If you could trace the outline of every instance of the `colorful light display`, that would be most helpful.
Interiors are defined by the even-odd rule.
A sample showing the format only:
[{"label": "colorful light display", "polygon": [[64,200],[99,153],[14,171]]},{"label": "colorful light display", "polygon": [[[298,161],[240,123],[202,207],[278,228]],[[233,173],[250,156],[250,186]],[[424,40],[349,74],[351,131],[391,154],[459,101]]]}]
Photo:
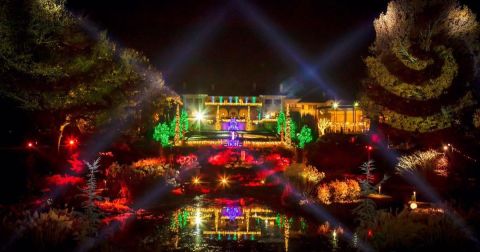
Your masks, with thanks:
[{"label": "colorful light display", "polygon": [[243,215],[243,212],[241,207],[226,207],[222,209],[221,214],[226,217],[231,221],[232,221],[239,217]]}]

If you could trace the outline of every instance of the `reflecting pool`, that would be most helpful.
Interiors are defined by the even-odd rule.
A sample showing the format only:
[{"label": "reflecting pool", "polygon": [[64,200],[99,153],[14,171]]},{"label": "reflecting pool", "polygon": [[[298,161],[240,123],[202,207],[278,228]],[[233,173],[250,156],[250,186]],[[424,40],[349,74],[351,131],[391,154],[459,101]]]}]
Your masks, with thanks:
[{"label": "reflecting pool", "polygon": [[145,237],[142,242],[146,248],[158,250],[197,251],[223,251],[228,250],[243,251],[334,251],[339,246],[337,237],[331,237],[328,228],[325,234],[318,231],[326,225],[318,225],[308,222],[305,218],[287,213],[281,213],[257,202],[241,199],[217,198],[207,198],[203,195],[195,198],[192,202],[171,211],[160,221],[156,223],[153,232]]}]

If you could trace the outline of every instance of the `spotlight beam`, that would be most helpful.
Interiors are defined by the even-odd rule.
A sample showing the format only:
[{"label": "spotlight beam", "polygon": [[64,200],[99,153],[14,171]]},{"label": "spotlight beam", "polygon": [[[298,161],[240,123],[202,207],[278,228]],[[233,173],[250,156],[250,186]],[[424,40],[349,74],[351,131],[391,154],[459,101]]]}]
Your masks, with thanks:
[{"label": "spotlight beam", "polygon": [[230,8],[230,4],[226,4],[226,5],[213,11],[201,25],[197,25],[186,32],[181,42],[177,43],[179,45],[168,49],[156,60],[162,67],[162,71],[168,79],[173,79],[174,76],[179,74],[183,68],[189,63],[195,55],[199,53],[201,48],[205,45],[208,40],[214,37],[214,34],[223,26],[221,26]]},{"label": "spotlight beam", "polygon": [[319,85],[322,89],[326,91],[329,96],[336,97],[337,92],[320,76],[310,64],[304,60],[299,51],[288,38],[281,33],[272,22],[271,22],[256,8],[251,4],[246,1],[235,1],[236,4],[248,20],[264,39],[268,41],[283,55],[295,62],[305,74]]},{"label": "spotlight beam", "polygon": [[[351,231],[331,214],[324,208],[319,204],[310,204],[308,205],[301,206],[303,210],[308,212],[318,221],[327,221],[333,225],[331,226],[335,226],[344,228],[344,236],[340,236],[350,242],[353,237],[353,235]],[[358,248],[362,251],[374,251],[374,249],[367,243],[359,239],[358,244]],[[289,181],[283,177],[276,175],[278,174],[274,174],[270,175],[278,181],[285,187],[290,185]],[[299,200],[304,198],[302,194],[292,186],[292,193],[295,199]],[[260,168],[260,170],[265,170],[267,169],[263,164]]]},{"label": "spotlight beam", "polygon": [[[408,183],[412,185],[428,200],[444,208],[445,214],[452,220],[455,225],[460,228],[469,239],[475,243],[477,247],[480,247],[480,242],[477,237],[475,233],[468,227],[462,217],[457,214],[449,209],[445,207],[444,200],[440,196],[434,189],[420,174],[414,172],[402,177],[408,182]],[[397,165],[398,161],[399,154],[392,150],[387,147],[383,141],[379,143],[379,149],[382,155],[389,161],[390,165],[394,167]],[[382,136],[384,135],[380,132],[375,133]]]}]

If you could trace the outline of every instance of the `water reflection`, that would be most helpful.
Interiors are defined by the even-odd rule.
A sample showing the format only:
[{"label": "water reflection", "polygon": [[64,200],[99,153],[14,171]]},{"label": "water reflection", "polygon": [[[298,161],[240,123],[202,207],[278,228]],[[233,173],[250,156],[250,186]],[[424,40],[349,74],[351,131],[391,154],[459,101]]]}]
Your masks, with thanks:
[{"label": "water reflection", "polygon": [[257,205],[247,206],[230,205],[226,206],[220,206],[216,205],[206,207],[197,205],[183,207],[173,212],[170,219],[170,230],[174,235],[174,245],[176,249],[183,247],[195,250],[203,249],[209,244],[226,242],[235,243],[244,243],[254,241],[260,243],[281,245],[287,252],[289,248],[289,240],[291,235],[304,235],[308,225],[302,217],[289,217],[262,206]]}]

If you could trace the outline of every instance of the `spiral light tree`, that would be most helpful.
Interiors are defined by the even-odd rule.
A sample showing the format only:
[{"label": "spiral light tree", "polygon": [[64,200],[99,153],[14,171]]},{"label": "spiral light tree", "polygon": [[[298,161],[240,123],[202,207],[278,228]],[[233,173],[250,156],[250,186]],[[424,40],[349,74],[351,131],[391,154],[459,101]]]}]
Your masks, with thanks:
[{"label": "spiral light tree", "polygon": [[460,6],[456,0],[434,0],[430,1],[414,0],[397,0],[389,3],[386,13],[381,14],[374,22],[376,38],[370,49],[372,54],[365,59],[368,72],[368,77],[364,83],[361,103],[370,118],[379,124],[381,129],[392,132],[424,134],[455,127],[471,125],[476,98],[473,92],[474,86],[479,84],[480,58],[479,33],[480,28],[474,13],[465,6]]}]

